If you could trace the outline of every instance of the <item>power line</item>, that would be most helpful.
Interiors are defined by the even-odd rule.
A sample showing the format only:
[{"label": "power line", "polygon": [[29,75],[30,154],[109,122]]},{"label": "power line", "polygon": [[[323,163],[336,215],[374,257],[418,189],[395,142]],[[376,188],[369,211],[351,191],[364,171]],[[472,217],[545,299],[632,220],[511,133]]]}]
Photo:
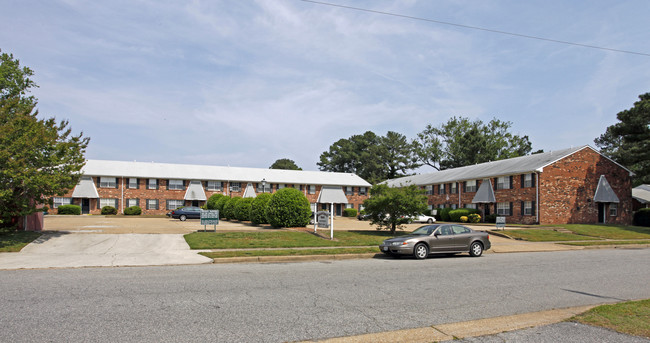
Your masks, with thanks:
[{"label": "power line", "polygon": [[463,28],[513,36],[523,38],[532,39],[556,43],[562,44],[589,48],[609,51],[650,57],[650,53],[644,53],[598,46],[559,40],[535,36],[504,31],[454,23],[418,17],[381,11],[367,9],[312,0],[298,0],[304,2],[341,8],[365,12],[391,16],[415,20],[428,22]]}]

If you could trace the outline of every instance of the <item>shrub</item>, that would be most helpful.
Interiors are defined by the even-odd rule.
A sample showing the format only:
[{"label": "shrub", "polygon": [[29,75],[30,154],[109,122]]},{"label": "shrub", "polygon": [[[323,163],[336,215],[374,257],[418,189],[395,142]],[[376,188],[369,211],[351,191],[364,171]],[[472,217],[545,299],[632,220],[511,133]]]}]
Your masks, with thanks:
[{"label": "shrub", "polygon": [[449,213],[450,221],[457,222],[462,221],[459,219],[463,216],[467,216],[474,213],[479,213],[479,211],[475,209],[463,208],[462,209],[458,209],[449,211]]},{"label": "shrub", "polygon": [[218,199],[215,205],[217,210],[219,210],[219,215],[220,219],[222,218],[226,218],[224,214],[224,209],[225,205],[231,198],[227,196],[223,196],[219,198]]},{"label": "shrub", "polygon": [[235,212],[235,207],[237,202],[243,198],[239,197],[232,197],[224,204],[223,209],[223,217],[229,220],[233,220],[236,219]]},{"label": "shrub", "polygon": [[251,204],[250,215],[250,219],[253,225],[268,224],[268,221],[266,217],[266,209],[268,204],[272,197],[272,194],[268,193],[261,193],[263,194],[258,194]]},{"label": "shrub", "polygon": [[345,208],[343,212],[343,216],[346,217],[356,217],[357,213],[357,210],[353,208]]},{"label": "shrub", "polygon": [[125,209],[124,212],[125,215],[141,215],[142,211],[140,207],[138,206],[132,206]]},{"label": "shrub", "polygon": [[211,210],[218,209],[217,204],[219,199],[226,197],[223,194],[219,193],[216,194],[213,194],[207,201],[206,203],[207,209]]},{"label": "shrub", "polygon": [[485,222],[490,223],[496,223],[496,219],[497,215],[495,214],[490,214],[485,216]]},{"label": "shrub", "polygon": [[254,198],[242,198],[242,199],[238,201],[235,205],[234,212],[235,217],[240,221],[249,221],[250,219],[250,213],[251,205],[254,200]]},{"label": "shrub", "polygon": [[650,227],[650,208],[642,208],[635,212],[634,215],[633,219],[634,225]]},{"label": "shrub", "polygon": [[468,217],[466,216],[461,216],[460,218],[460,222],[464,223],[468,222]]},{"label": "shrub", "polygon": [[469,215],[468,216],[468,221],[471,223],[479,223],[481,219],[481,216],[477,213],[473,213]]},{"label": "shrub", "polygon": [[453,210],[450,208],[439,208],[438,211],[439,218],[436,217],[437,220],[444,221],[450,221],[451,219],[449,215],[449,212]]},{"label": "shrub", "polygon": [[274,193],[268,204],[266,211],[266,216],[270,224],[274,227],[305,227],[309,222],[311,214],[311,207],[309,201],[302,192],[293,188],[284,188]]},{"label": "shrub", "polygon": [[101,208],[101,214],[104,215],[115,215],[117,214],[117,210],[115,207],[111,206],[105,206]]},{"label": "shrub", "polygon": [[77,205],[60,205],[62,206],[58,206],[58,214],[63,215],[80,215],[81,213],[81,207]]}]

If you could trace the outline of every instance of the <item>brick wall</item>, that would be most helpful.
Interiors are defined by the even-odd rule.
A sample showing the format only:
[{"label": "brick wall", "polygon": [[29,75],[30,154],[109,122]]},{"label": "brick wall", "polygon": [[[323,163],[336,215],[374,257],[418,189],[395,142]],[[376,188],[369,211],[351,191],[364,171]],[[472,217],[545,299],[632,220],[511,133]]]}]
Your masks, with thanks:
[{"label": "brick wall", "polygon": [[[593,199],[600,176],[604,175],[620,201],[618,205],[618,215],[613,217],[607,214],[606,223],[630,224],[632,219],[631,212],[631,183],[629,172],[591,149],[585,148],[546,167],[540,175],[540,223],[545,224],[588,223],[598,223],[598,203],[594,203]],[[604,210],[608,212],[608,208],[606,204]]]}]

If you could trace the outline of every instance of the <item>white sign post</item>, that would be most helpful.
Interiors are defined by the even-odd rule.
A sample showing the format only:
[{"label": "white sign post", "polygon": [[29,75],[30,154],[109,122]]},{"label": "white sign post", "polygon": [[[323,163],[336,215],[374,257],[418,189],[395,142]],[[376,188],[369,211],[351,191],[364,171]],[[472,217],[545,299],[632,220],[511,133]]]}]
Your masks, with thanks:
[{"label": "white sign post", "polygon": [[331,208],[330,214],[331,218],[330,233],[330,239],[333,240],[333,236],[334,218],[334,212],[333,203],[331,203],[331,205],[330,210]]},{"label": "white sign post", "polygon": [[201,210],[200,217],[200,222],[204,227],[204,231],[207,231],[206,226],[209,225],[214,225],[214,230],[216,233],[216,225],[218,225],[219,221],[219,211],[217,210]]}]

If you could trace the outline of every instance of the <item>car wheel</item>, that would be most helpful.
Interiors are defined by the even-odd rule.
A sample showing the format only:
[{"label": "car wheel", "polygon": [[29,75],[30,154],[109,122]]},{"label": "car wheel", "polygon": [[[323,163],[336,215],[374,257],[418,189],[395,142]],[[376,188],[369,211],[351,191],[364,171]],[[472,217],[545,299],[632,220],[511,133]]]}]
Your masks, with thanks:
[{"label": "car wheel", "polygon": [[483,251],[483,245],[479,242],[473,242],[470,247],[470,249],[469,254],[473,257],[478,257],[482,255]]},{"label": "car wheel", "polygon": [[429,218],[427,221],[427,223],[431,224],[432,222],[433,224],[433,219]]},{"label": "car wheel", "polygon": [[186,215],[182,215],[179,217],[180,221],[185,221],[187,219]]},{"label": "car wheel", "polygon": [[414,248],[414,255],[416,259],[424,259],[428,257],[429,250],[425,243],[418,243]]}]

